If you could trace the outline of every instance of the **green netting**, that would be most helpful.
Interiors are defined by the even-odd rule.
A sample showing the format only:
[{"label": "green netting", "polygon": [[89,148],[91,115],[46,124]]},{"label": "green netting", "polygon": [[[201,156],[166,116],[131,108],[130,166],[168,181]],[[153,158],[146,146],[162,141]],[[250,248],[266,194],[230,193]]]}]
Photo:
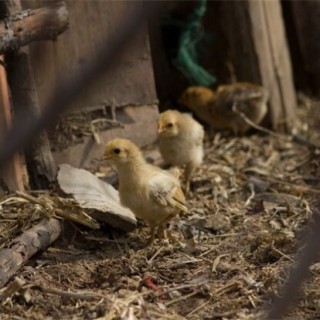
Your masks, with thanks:
[{"label": "green netting", "polygon": [[195,85],[212,86],[216,81],[215,77],[203,68],[198,62],[197,56],[197,52],[196,48],[198,43],[201,39],[203,35],[202,19],[206,11],[206,0],[200,0],[197,6],[187,22],[183,27],[178,46],[177,55],[173,62],[178,69],[185,75],[191,84]]}]

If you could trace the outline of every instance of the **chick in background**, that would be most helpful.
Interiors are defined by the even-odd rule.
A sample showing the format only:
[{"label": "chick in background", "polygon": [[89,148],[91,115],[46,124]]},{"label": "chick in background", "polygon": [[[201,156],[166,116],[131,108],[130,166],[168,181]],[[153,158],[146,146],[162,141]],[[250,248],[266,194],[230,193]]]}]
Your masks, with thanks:
[{"label": "chick in background", "polygon": [[179,100],[180,103],[186,106],[191,110],[202,120],[210,125],[216,130],[230,130],[236,135],[242,135],[248,131],[251,126],[243,118],[239,113],[241,113],[252,122],[255,124],[260,124],[267,112],[268,93],[263,87],[250,83],[238,83],[219,86],[216,92],[204,86],[192,86],[186,89],[182,94]]},{"label": "chick in background", "polygon": [[156,229],[158,238],[164,238],[164,229],[170,220],[181,211],[187,212],[186,202],[177,177],[169,172],[147,163],[138,147],[134,143],[129,140],[123,139],[114,139],[106,144],[105,151],[101,160],[107,160],[116,167],[119,177],[119,190],[120,200],[123,205],[131,209],[136,216],[144,221],[150,228],[150,237],[147,243],[147,246],[154,241]]},{"label": "chick in background", "polygon": [[193,171],[202,164],[204,152],[203,149],[204,131],[203,127],[187,113],[182,113],[176,110],[167,110],[159,115],[158,124],[159,146],[160,152],[166,163],[175,166],[185,166],[186,193],[190,188],[190,181]]}]

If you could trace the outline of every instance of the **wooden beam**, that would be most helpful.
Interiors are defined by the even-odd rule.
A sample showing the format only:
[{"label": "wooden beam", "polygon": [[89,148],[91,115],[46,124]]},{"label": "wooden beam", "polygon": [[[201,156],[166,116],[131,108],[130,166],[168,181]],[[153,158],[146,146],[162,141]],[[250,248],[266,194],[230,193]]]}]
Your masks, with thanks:
[{"label": "wooden beam", "polygon": [[9,51],[17,49],[33,41],[46,40],[53,40],[68,27],[68,12],[64,2],[56,2],[48,6],[33,10],[25,10],[10,16],[1,21],[0,22],[0,53],[5,53]]}]

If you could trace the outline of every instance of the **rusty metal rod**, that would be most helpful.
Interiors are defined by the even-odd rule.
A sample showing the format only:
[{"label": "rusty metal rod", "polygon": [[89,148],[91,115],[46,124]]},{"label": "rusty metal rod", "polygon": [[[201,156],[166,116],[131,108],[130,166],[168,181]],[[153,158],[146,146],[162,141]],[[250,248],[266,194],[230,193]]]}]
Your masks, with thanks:
[{"label": "rusty metal rod", "polygon": [[309,268],[318,254],[320,249],[319,245],[320,241],[320,202],[314,205],[313,220],[310,224],[308,236],[304,244],[304,247],[298,257],[296,265],[292,271],[287,281],[281,291],[280,296],[276,299],[271,308],[266,318],[267,320],[282,319],[285,315],[290,307],[292,307],[297,301],[299,295],[299,291],[303,283],[307,278],[309,274]]}]

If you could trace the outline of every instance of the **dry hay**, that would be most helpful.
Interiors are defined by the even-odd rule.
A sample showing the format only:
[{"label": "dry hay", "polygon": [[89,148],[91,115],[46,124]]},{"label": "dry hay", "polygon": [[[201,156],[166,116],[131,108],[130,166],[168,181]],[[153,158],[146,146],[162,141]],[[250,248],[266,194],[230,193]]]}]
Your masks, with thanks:
[{"label": "dry hay", "polygon": [[[53,246],[30,261],[19,274],[21,289],[12,297],[3,302],[0,312],[0,319],[44,319],[259,319],[279,291],[293,265],[299,242],[309,229],[304,227],[312,215],[312,201],[320,194],[318,152],[303,145],[294,143],[290,139],[267,135],[256,135],[235,138],[217,135],[212,143],[207,143],[205,162],[194,176],[191,193],[188,197],[189,213],[172,222],[170,233],[176,242],[164,243],[158,242],[146,249],[140,250],[149,230],[143,225],[128,235],[109,228],[94,231],[87,229],[65,227],[64,236]],[[319,304],[320,266],[316,259],[310,271],[311,278],[304,286],[298,306],[290,312],[290,317],[296,319],[320,318]],[[299,116],[305,122],[300,126],[309,139],[319,141],[320,134],[316,131],[317,121],[309,121],[311,106],[299,110]]]},{"label": "dry hay", "polygon": [[96,221],[86,214],[83,209],[79,206],[75,200],[62,198],[56,195],[50,195],[47,193],[41,193],[36,196],[33,196],[23,192],[18,192],[14,195],[9,195],[2,198],[0,202],[0,250],[19,234],[29,229],[38,223],[44,218],[62,218],[79,223],[94,229],[98,229],[99,225]]},{"label": "dry hay", "polygon": [[52,148],[53,151],[62,150],[72,146],[83,142],[83,138],[87,136],[91,136],[95,139],[97,143],[100,143],[99,132],[105,130],[116,127],[123,127],[122,123],[111,119],[115,119],[114,111],[107,107],[103,107],[99,110],[66,115],[60,118],[54,130],[48,132]]}]

